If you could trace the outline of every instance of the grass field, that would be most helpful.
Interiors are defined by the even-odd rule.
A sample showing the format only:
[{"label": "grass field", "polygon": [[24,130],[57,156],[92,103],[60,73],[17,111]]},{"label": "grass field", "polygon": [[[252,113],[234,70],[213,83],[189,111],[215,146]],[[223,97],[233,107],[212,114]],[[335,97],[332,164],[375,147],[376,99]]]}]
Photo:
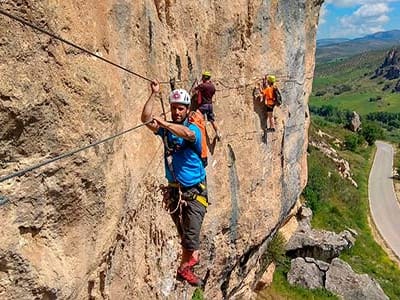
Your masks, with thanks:
[{"label": "grass field", "polygon": [[341,109],[345,109],[358,112],[362,116],[372,112],[382,111],[389,112],[400,112],[400,95],[391,93],[383,95],[383,101],[371,102],[368,100],[372,97],[376,97],[382,94],[378,92],[371,91],[369,92],[361,92],[357,93],[347,92],[337,96],[328,98],[316,97],[312,97],[310,103],[315,106],[332,105]]},{"label": "grass field", "polygon": [[[375,69],[383,63],[387,51],[376,51],[363,54],[341,61],[332,63],[328,63],[317,66],[315,72],[315,78],[313,84],[313,92],[310,98],[310,104],[315,106],[330,105],[343,109],[354,110],[363,115],[371,112],[380,111],[388,111],[386,112],[400,111],[400,93],[392,93],[391,91],[397,80],[385,80],[381,78],[371,79]],[[340,92],[337,87],[345,84],[351,90]],[[369,98],[375,98],[379,96],[382,97],[382,101],[371,102]],[[390,86],[383,90],[386,84]]]},{"label": "grass field", "polygon": [[[354,57],[339,61],[317,65],[313,85],[313,90],[309,103],[311,107],[331,106],[341,110],[356,111],[361,117],[363,123],[366,119],[368,114],[378,112],[396,113],[400,112],[400,93],[391,92],[399,79],[389,80],[380,77],[372,79],[375,71],[384,61],[387,51],[375,51],[358,55]],[[399,126],[395,127],[384,124],[377,121],[373,121],[384,129],[385,138],[396,143],[400,142],[400,130]]]}]

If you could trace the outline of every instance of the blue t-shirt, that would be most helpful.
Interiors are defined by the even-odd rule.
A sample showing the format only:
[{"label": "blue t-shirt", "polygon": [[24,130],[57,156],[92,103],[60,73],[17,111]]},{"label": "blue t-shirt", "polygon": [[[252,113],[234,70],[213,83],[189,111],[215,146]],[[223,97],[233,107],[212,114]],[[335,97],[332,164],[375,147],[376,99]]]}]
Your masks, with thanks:
[{"label": "blue t-shirt", "polygon": [[[186,187],[193,186],[205,180],[206,173],[200,156],[201,150],[201,138],[202,138],[200,129],[194,124],[189,123],[187,120],[182,124],[186,126],[195,133],[195,142],[190,142],[182,138],[175,135],[161,127],[156,134],[164,138],[164,132],[166,132],[169,147],[177,149],[172,155],[172,160],[173,170],[177,179],[175,180],[169,169],[166,157],[165,162],[166,177],[169,182],[174,182],[177,180],[182,186]],[[165,146],[165,151],[168,151]]]}]

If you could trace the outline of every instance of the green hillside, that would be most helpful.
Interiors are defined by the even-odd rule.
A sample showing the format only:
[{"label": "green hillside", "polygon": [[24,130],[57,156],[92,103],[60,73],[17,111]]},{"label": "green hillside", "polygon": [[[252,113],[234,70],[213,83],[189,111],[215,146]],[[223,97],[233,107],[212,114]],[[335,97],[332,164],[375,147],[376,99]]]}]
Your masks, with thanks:
[{"label": "green hillside", "polygon": [[[357,146],[353,150],[349,150],[346,141],[355,134],[324,121],[316,116],[310,130],[310,139],[315,141],[322,140],[338,151],[339,156],[349,161],[353,177],[358,184],[358,189],[351,185],[349,181],[340,177],[331,162],[317,149],[310,147],[308,160],[309,172],[309,182],[303,194],[308,204],[314,211],[313,227],[326,229],[337,232],[347,228],[354,228],[359,234],[355,246],[342,254],[341,258],[347,261],[356,272],[369,274],[379,282],[387,295],[392,299],[400,299],[400,269],[388,256],[375,241],[370,229],[368,218],[369,213],[368,194],[368,179],[374,156],[375,146],[368,146],[363,143]],[[315,133],[320,130],[344,142],[339,146],[333,142],[334,139],[322,138]]]},{"label": "green hillside", "polygon": [[[308,183],[302,195],[306,205],[312,209],[314,216],[312,220],[312,227],[337,232],[350,228],[357,230],[358,234],[355,246],[341,254],[340,258],[348,262],[357,273],[367,274],[379,282],[386,294],[392,299],[400,299],[400,270],[376,242],[370,228],[368,218],[369,212],[367,187],[369,172],[372,165],[375,147],[369,146],[363,140],[353,147],[348,143],[355,134],[343,128],[339,128],[334,124],[326,121],[317,115],[313,119],[309,134],[311,141],[324,143],[335,149],[340,157],[345,159],[349,162],[353,179],[357,182],[358,188],[352,185],[349,180],[342,178],[337,171],[337,166],[320,151],[316,148],[309,146],[308,151]],[[325,290],[308,290],[298,287],[290,286],[286,278],[290,264],[288,258],[277,261],[277,268],[272,285],[258,295],[257,300],[276,299],[291,299],[295,300],[316,299],[321,300],[339,298]],[[326,136],[322,137],[316,133],[320,130],[328,134],[331,138]]]},{"label": "green hillside", "polygon": [[[315,113],[317,108],[328,106],[344,111],[355,111],[360,114],[363,121],[369,120],[374,122],[383,128],[386,134],[386,138],[395,141],[400,141],[400,116],[392,115],[400,112],[400,93],[391,92],[399,79],[389,80],[379,77],[371,80],[375,71],[383,62],[388,50],[384,51],[373,51],[354,56],[343,60],[329,63],[317,64],[315,71],[315,76],[313,84],[313,90],[310,100],[310,110]],[[378,112],[388,113],[390,120],[385,117],[380,116],[381,122],[370,114]]]}]

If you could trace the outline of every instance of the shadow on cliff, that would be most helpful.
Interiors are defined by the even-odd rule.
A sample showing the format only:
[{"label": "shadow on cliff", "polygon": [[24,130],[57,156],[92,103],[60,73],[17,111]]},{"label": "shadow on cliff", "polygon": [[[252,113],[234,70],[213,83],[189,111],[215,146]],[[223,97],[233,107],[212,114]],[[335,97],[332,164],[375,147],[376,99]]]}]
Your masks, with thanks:
[{"label": "shadow on cliff", "polygon": [[[252,95],[253,97],[253,104],[254,110],[257,114],[260,120],[260,125],[262,130],[264,130],[265,129],[267,125],[266,114],[264,109],[264,105],[261,100],[260,102],[261,97],[258,92],[258,88],[254,86]],[[265,132],[263,140],[266,144]]]},{"label": "shadow on cliff", "polygon": [[207,146],[209,150],[211,155],[214,155],[217,139],[215,135],[212,139],[211,139],[208,132],[210,131],[207,131],[206,134]]}]

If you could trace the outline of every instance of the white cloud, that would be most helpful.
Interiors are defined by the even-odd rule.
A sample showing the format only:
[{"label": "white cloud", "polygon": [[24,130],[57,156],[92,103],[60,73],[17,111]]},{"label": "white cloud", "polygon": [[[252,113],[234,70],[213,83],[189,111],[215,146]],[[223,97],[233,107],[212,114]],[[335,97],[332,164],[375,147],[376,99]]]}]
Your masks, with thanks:
[{"label": "white cloud", "polygon": [[390,4],[394,2],[400,2],[400,0],[326,0],[324,4],[321,8],[320,17],[320,24],[328,25],[327,16],[330,10],[333,6],[345,8],[354,9],[352,13],[338,18],[335,25],[330,25],[327,33],[329,37],[355,37],[373,33],[385,30],[385,25],[389,23],[390,21],[389,13],[391,12]]},{"label": "white cloud", "polygon": [[373,3],[371,4],[364,4],[356,10],[353,14],[348,16],[344,16],[339,20],[341,27],[341,33],[339,34],[352,36],[353,35],[361,35],[368,34],[384,30],[384,25],[388,23],[391,20],[387,14],[391,11],[387,3]]},{"label": "white cloud", "polygon": [[352,15],[358,18],[366,18],[375,17],[379,16],[384,15],[390,11],[389,7],[387,4],[383,3],[378,3],[374,4],[368,4],[362,5],[358,10],[354,11],[356,12]]},{"label": "white cloud", "polygon": [[327,22],[326,21],[327,10],[325,5],[323,5],[322,7],[321,5],[319,20],[319,24],[323,24]]}]

